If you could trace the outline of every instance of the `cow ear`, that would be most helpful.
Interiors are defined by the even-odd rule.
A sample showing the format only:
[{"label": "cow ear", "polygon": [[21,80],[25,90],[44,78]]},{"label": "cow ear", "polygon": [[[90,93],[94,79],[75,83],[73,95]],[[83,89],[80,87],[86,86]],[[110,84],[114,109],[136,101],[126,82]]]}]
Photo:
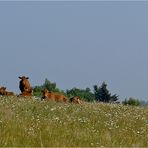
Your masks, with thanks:
[{"label": "cow ear", "polygon": [[18,78],[21,79],[23,78],[19,76]]},{"label": "cow ear", "polygon": [[29,79],[29,77],[26,77],[26,79]]}]

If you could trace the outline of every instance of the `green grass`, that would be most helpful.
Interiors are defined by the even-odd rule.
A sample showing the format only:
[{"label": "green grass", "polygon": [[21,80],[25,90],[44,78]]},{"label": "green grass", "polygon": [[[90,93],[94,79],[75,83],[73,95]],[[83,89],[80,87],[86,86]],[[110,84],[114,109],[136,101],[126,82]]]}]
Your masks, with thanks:
[{"label": "green grass", "polygon": [[109,147],[113,146],[114,147],[148,147],[148,108],[137,107],[125,106],[114,104],[105,104],[101,103],[95,104],[88,103],[81,105],[77,105],[61,103],[41,101],[26,98],[8,97],[0,97],[0,147],[98,147],[102,146]]}]

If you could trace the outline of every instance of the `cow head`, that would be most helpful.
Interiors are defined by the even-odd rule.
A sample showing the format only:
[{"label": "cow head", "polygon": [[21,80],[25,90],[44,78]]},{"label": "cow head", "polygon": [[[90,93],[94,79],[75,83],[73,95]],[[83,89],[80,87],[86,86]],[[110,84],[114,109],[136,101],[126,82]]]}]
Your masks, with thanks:
[{"label": "cow head", "polygon": [[48,89],[44,88],[46,89],[42,90],[42,99],[44,99],[48,98],[48,93],[49,93]]},{"label": "cow head", "polygon": [[6,87],[0,87],[0,91],[5,91],[6,89]]},{"label": "cow head", "polygon": [[6,87],[0,87],[0,95],[4,95],[6,91]]},{"label": "cow head", "polygon": [[21,76],[17,77],[22,80],[24,80],[29,79],[29,77]]},{"label": "cow head", "polygon": [[77,104],[81,104],[80,98],[76,96],[75,96],[71,98],[70,97],[70,102]]}]

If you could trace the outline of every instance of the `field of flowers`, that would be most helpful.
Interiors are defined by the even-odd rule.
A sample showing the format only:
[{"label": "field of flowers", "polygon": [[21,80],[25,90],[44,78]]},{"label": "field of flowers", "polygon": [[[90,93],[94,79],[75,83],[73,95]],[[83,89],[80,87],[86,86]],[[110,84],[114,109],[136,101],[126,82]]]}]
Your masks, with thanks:
[{"label": "field of flowers", "polygon": [[60,103],[52,102],[41,101],[37,99],[33,98],[2,97],[0,97],[0,147],[20,147],[18,146],[25,147],[64,147],[99,147],[103,146],[106,147],[110,146],[117,147],[123,146],[130,147],[148,147],[148,108],[140,107],[123,106],[118,104],[111,104],[95,103],[97,104],[86,103],[82,105]]}]

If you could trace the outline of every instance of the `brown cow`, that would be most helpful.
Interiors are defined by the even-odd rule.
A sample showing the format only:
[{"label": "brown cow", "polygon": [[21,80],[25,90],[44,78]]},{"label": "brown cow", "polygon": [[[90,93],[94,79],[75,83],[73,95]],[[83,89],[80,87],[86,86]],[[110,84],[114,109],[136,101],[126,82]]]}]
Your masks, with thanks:
[{"label": "brown cow", "polygon": [[23,76],[18,78],[21,79],[19,83],[19,87],[22,93],[19,95],[24,95],[22,96],[28,95],[26,96],[30,95],[29,96],[33,95],[33,90],[28,79],[30,78],[28,77]]},{"label": "brown cow", "polygon": [[13,92],[6,91],[5,94],[7,96],[15,96],[17,95]]},{"label": "brown cow", "polygon": [[46,89],[45,88],[42,92],[42,99],[51,100],[59,102],[67,102],[67,97],[62,94],[59,94],[54,92],[50,92]]},{"label": "brown cow", "polygon": [[73,103],[78,104],[82,104],[82,102],[78,96],[73,96],[75,97],[70,98],[70,102]]},{"label": "brown cow", "polygon": [[4,95],[5,91],[6,91],[6,87],[0,87],[0,95]]},{"label": "brown cow", "polygon": [[7,91],[6,88],[7,87],[0,87],[0,95],[13,96],[15,96],[15,93]]},{"label": "brown cow", "polygon": [[32,93],[29,93],[24,91],[24,92],[21,93],[17,96],[19,97],[23,96],[21,97],[25,96],[23,97],[28,96],[32,96]]}]

